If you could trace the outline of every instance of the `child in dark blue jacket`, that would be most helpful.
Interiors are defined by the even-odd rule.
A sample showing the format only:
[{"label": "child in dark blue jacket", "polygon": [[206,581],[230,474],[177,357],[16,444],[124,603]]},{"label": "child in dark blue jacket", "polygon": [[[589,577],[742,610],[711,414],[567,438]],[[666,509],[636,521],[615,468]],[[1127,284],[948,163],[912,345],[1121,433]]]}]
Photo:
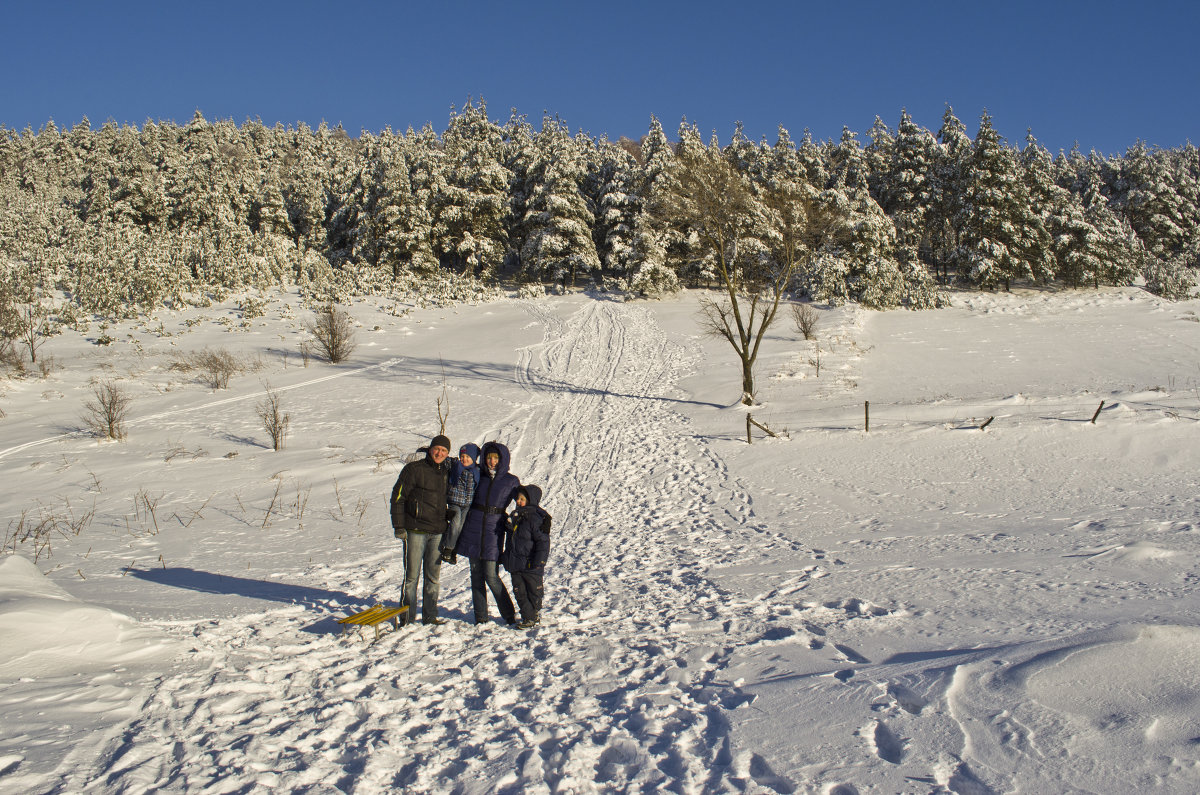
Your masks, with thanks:
[{"label": "child in dark blue jacket", "polygon": [[516,500],[517,507],[510,515],[506,524],[500,562],[510,573],[514,593],[521,615],[520,629],[527,629],[539,624],[544,592],[544,571],[548,557],[550,542],[549,534],[552,517],[539,505],[542,493],[538,486],[526,485],[518,489]]}]

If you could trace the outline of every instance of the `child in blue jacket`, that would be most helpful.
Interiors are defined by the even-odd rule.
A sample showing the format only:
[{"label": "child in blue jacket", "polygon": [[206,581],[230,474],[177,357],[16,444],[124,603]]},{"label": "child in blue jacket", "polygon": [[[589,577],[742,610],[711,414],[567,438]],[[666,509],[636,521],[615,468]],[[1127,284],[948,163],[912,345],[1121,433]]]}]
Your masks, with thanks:
[{"label": "child in blue jacket", "polygon": [[552,516],[540,507],[541,489],[533,484],[518,488],[516,500],[517,508],[509,515],[505,530],[500,562],[510,573],[514,594],[522,619],[517,627],[524,630],[539,624],[544,592],[544,572],[550,545],[549,534]]},{"label": "child in blue jacket", "polygon": [[480,454],[479,447],[471,442],[460,447],[458,459],[451,463],[449,475],[449,486],[447,494],[449,524],[443,536],[440,551],[441,561],[452,564],[457,564],[456,546],[469,508],[473,500],[476,487],[479,481],[479,467],[477,462]]}]

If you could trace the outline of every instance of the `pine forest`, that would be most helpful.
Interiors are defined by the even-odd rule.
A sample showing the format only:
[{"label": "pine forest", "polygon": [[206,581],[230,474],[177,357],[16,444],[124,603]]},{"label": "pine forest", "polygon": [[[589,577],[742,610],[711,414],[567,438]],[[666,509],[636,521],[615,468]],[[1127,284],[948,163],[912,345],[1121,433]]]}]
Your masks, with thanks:
[{"label": "pine forest", "polygon": [[342,128],[208,122],[198,110],[191,122],[92,127],[86,118],[67,131],[50,122],[37,132],[0,129],[0,262],[6,329],[25,315],[75,327],[258,289],[297,288],[317,301],[345,301],[362,294],[417,295],[431,301],[470,300],[503,285],[554,285],[652,297],[687,287],[714,286],[717,262],[750,273],[788,272],[790,297],[832,304],[855,302],[871,308],[930,308],[945,303],[944,288],[1006,290],[1018,285],[1072,288],[1136,283],[1166,298],[1187,295],[1200,255],[1200,156],[1194,146],[1165,150],[1137,144],[1120,156],[1048,151],[1030,134],[1021,147],[1008,144],[985,111],[973,139],[949,107],[936,134],[901,113],[895,130],[877,118],[864,143],[848,128],[837,141],[795,140],[781,127],[774,142],[748,140],[739,125],[725,143],[684,121],[672,141],[656,118],[640,141],[596,139],[548,116],[537,129],[514,111],[504,124],[489,118],[486,104],[470,102],[451,113],[447,127],[350,135]]}]

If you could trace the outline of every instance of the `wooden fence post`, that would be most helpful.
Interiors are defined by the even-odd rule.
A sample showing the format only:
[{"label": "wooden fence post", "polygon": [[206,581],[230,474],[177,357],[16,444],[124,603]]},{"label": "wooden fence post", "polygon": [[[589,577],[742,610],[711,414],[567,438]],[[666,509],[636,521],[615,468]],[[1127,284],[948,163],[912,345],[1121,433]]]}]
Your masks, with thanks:
[{"label": "wooden fence post", "polygon": [[746,439],[748,444],[752,444],[752,440],[751,425],[752,421],[750,413],[747,413],[746,418]]},{"label": "wooden fence post", "polygon": [[1092,417],[1090,423],[1095,424],[1099,414],[1105,405],[1105,401],[1102,400],[1099,406],[1096,410]]},{"label": "wooden fence post", "polygon": [[747,427],[748,441],[750,438],[750,426],[753,425],[766,433],[772,438],[779,438],[779,434],[775,432],[766,425],[757,421],[752,419],[752,415],[747,414]]},{"label": "wooden fence post", "polygon": [[869,401],[864,401],[864,422],[865,432],[869,433],[870,426],[869,407]]}]

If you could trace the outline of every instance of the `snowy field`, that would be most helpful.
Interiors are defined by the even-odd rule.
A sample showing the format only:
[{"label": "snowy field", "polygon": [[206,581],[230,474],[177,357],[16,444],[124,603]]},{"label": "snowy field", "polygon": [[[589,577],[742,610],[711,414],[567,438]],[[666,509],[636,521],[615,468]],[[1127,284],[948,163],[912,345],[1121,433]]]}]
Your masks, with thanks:
[{"label": "snowy field", "polygon": [[[0,556],[0,792],[524,792],[1101,793],[1200,792],[1200,302],[1166,303],[1134,288],[1062,293],[956,294],[953,308],[918,313],[823,309],[815,344],[781,321],[767,341],[758,368],[761,404],[753,416],[789,437],[746,443],[735,360],[724,343],[698,335],[695,295],[652,304],[570,296],[434,310],[355,302],[358,350],[342,365],[300,359],[305,312],[291,295],[274,296],[264,316],[244,321],[231,303],[112,326],[107,348],[71,331],[46,343],[51,375],[0,382],[0,514],[16,554]],[[379,638],[340,634],[335,618],[375,602],[397,602],[402,571],[385,504],[403,456],[433,435],[444,388],[453,443],[497,439],[511,446],[515,473],[545,489],[543,504],[555,517],[543,625],[528,632],[472,625],[466,565],[443,566],[442,627],[412,626]],[[101,442],[79,431],[90,379],[113,379],[134,396],[127,442]],[[206,347],[229,349],[251,369],[215,392],[171,364]],[[293,427],[283,451],[274,452],[254,408],[270,385]],[[22,520],[53,527],[49,548],[11,540]]]}]

